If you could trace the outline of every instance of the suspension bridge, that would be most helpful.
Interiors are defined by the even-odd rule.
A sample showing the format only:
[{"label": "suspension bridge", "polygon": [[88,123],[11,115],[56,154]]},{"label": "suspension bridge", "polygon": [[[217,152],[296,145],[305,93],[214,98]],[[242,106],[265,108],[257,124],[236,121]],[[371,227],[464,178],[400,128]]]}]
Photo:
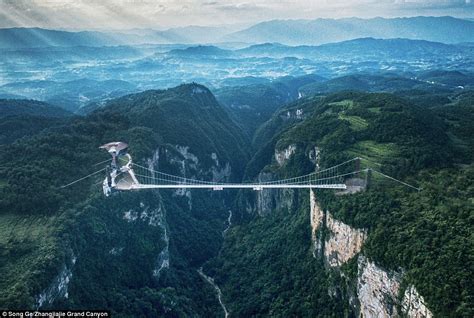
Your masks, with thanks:
[{"label": "suspension bridge", "polygon": [[402,181],[398,180],[370,168],[360,170],[360,162],[362,158],[358,157],[351,159],[339,164],[304,175],[300,176],[269,181],[251,181],[238,183],[200,180],[166,173],[155,170],[152,164],[147,167],[133,162],[130,154],[126,152],[128,145],[122,142],[113,142],[99,147],[108,151],[112,157],[112,161],[107,167],[72,182],[62,187],[69,186],[105,170],[107,178],[102,182],[103,191],[106,196],[117,190],[122,191],[148,189],[211,189],[216,191],[227,189],[252,189],[257,191],[267,189],[324,189],[347,190],[356,176],[360,182],[361,173],[366,173],[365,185],[367,182],[367,177],[373,172],[409,187],[419,190],[415,187]]}]

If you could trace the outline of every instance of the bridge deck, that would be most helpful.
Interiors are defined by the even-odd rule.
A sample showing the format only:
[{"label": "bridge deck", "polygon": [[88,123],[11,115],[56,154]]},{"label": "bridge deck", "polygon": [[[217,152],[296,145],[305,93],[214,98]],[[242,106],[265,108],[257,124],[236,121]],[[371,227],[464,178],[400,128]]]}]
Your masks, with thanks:
[{"label": "bridge deck", "polygon": [[254,189],[254,190],[291,188],[294,189],[311,189],[315,188],[324,189],[339,189],[344,190],[348,187],[344,184],[323,184],[317,185],[303,184],[299,185],[291,184],[221,184],[223,185],[215,184],[217,185],[209,184],[195,184],[197,185],[189,184],[161,185],[132,184],[129,189],[197,189],[211,189],[215,190],[232,189]]}]

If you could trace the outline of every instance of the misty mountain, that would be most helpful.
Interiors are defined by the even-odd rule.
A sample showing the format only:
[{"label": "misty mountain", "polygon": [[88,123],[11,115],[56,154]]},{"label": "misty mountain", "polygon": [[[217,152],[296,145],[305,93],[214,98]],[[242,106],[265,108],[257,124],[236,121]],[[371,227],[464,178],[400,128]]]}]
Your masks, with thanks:
[{"label": "misty mountain", "polygon": [[11,83],[0,86],[0,94],[15,94],[44,101],[72,112],[76,111],[81,107],[93,102],[104,101],[115,97],[119,97],[132,92],[136,92],[136,86],[128,82],[119,80],[110,80],[100,81],[85,78],[81,79],[63,82],[42,80],[43,81],[31,81]]},{"label": "misty mountain", "polygon": [[226,57],[231,56],[234,54],[231,50],[227,50],[214,46],[206,46],[200,45],[198,46],[194,46],[188,47],[184,49],[175,49],[167,53],[170,55],[185,57],[203,57],[201,58],[210,57]]},{"label": "misty mountain", "polygon": [[444,86],[455,86],[468,87],[466,86],[474,87],[474,74],[458,71],[433,70],[433,71],[424,72],[417,77],[422,80],[427,81],[434,84],[435,83],[440,84]]},{"label": "misty mountain", "polygon": [[162,31],[157,31],[151,34],[149,34],[154,41],[159,41],[159,43],[180,43],[197,44],[214,43],[219,42],[219,39],[231,33],[236,31],[236,26],[207,27],[209,26],[187,26],[185,27],[172,28]]},{"label": "misty mountain", "polygon": [[0,49],[4,61],[14,61],[19,59],[36,61],[37,62],[46,62],[67,60],[68,62],[73,61],[79,61],[83,60],[96,61],[123,59],[130,59],[143,57],[145,49],[143,49],[131,46],[110,46],[106,47],[88,46],[76,46],[66,47],[40,47],[8,48]]},{"label": "misty mountain", "polygon": [[300,88],[315,83],[319,83],[326,80],[318,75],[305,75],[307,76],[295,77],[287,76],[271,82],[265,83],[250,84],[243,86],[228,86],[215,90],[217,100],[229,109],[243,129],[251,136],[253,135],[259,126],[269,119],[278,108],[287,103],[294,101],[300,97]]},{"label": "misty mountain", "polygon": [[123,43],[120,39],[115,39],[111,36],[100,32],[91,31],[71,32],[38,28],[9,28],[5,29],[0,29],[0,48],[16,48],[37,47],[60,46],[93,46],[116,45]]},{"label": "misty mountain", "polygon": [[465,45],[459,45],[447,44],[423,40],[413,40],[401,38],[385,39],[369,38],[360,38],[334,43],[324,44],[316,46],[308,45],[291,46],[278,43],[267,43],[254,45],[234,51],[244,56],[248,56],[261,57],[265,56],[282,57],[287,57],[291,56],[301,58],[329,58],[333,59],[350,55],[354,58],[366,57],[393,58],[410,58],[415,56],[419,57],[423,55],[448,55],[463,54],[470,55],[473,51],[472,47]]},{"label": "misty mountain", "polygon": [[352,90],[370,92],[391,92],[416,89],[433,92],[445,89],[445,87],[439,83],[429,82],[412,78],[407,78],[394,74],[379,74],[375,75],[365,74],[357,74],[339,77],[323,82],[310,83],[300,88],[301,95],[307,96],[347,90]]},{"label": "misty mountain", "polygon": [[86,31],[76,32],[38,28],[8,28],[0,29],[0,48],[16,49],[21,48],[62,47],[85,46],[96,47],[122,45],[155,44],[162,44],[185,43],[195,44],[202,43],[214,43],[219,41],[224,35],[234,32],[236,28],[231,26],[227,27],[214,27],[188,26],[187,27],[173,28],[161,31],[149,30],[132,30],[116,32],[108,31],[104,32],[94,31]]},{"label": "misty mountain", "polygon": [[259,23],[238,32],[239,27],[234,25],[213,27],[189,26],[158,31],[148,30],[104,31],[88,31],[74,32],[36,28],[10,28],[0,29],[0,48],[32,48],[58,46],[91,46],[95,47],[119,45],[158,44],[172,44],[183,43],[194,44],[223,43],[227,42],[238,43],[261,43],[276,42],[288,45],[315,45],[349,40],[359,38],[370,37],[387,39],[392,38],[402,38],[433,41],[447,43],[474,42],[474,21],[449,17],[414,17],[410,18],[383,18],[363,19],[357,18],[302,20],[274,20]]},{"label": "misty mountain", "polygon": [[412,17],[410,18],[382,18],[364,19],[356,18],[334,19],[299,20],[274,20],[260,23],[241,31],[236,32],[225,37],[225,41],[238,41],[250,43],[256,43],[277,42],[290,45],[312,44],[310,45],[343,41],[362,37],[391,38],[397,38],[420,39],[448,43],[470,42],[474,41],[474,22],[450,17]]}]

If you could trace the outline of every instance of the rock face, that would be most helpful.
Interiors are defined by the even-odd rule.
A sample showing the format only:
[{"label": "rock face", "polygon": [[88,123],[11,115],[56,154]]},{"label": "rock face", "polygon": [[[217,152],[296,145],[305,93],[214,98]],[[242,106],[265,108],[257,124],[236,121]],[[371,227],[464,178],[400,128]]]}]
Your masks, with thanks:
[{"label": "rock face", "polygon": [[212,167],[211,166],[212,177],[212,181],[217,182],[225,182],[229,180],[231,175],[232,171],[230,164],[230,163],[227,162],[223,167],[220,163],[218,157],[216,153],[212,153],[211,155],[211,159],[212,159],[214,163]]},{"label": "rock face", "polygon": [[308,156],[309,159],[315,166],[316,171],[319,170],[320,166],[321,153],[321,149],[319,147],[315,147],[309,151]]},{"label": "rock face", "polygon": [[[264,190],[255,192],[256,196],[255,207],[254,206],[255,211],[261,216],[268,215],[273,211],[279,209],[286,209],[291,210],[295,201],[295,192],[291,189],[266,189]],[[262,172],[258,176],[258,181],[263,182],[270,181],[275,179],[274,174]],[[248,211],[252,211],[251,207]]]},{"label": "rock face", "polygon": [[400,272],[389,272],[378,266],[363,256],[359,256],[358,261],[358,269],[357,290],[358,300],[360,304],[360,317],[398,317],[397,307],[401,309],[402,316],[413,318],[432,318],[433,316],[431,312],[427,307],[423,298],[413,285],[408,286],[403,295],[402,303],[400,304],[398,296],[400,292],[400,286],[403,276]]},{"label": "rock face", "polygon": [[[295,120],[299,121],[303,120],[306,116],[303,109],[298,109],[294,110],[290,110],[285,113],[282,113],[279,117],[286,121],[291,120]],[[300,93],[298,99],[304,96]]]},{"label": "rock face", "polygon": [[[153,271],[153,277],[159,278],[162,271],[169,268],[170,264],[169,241],[169,235],[166,220],[166,211],[164,207],[160,202],[156,208],[152,209],[141,202],[140,207],[141,211],[135,210],[128,210],[123,213],[123,219],[128,222],[142,222],[150,226],[162,228],[161,229],[163,233],[162,239],[165,244],[164,248],[158,255],[155,268]],[[120,252],[123,247],[116,247],[109,252],[114,255],[121,253]]]},{"label": "rock face", "polygon": [[[367,236],[367,231],[363,229],[356,229],[338,220],[334,219],[329,212],[324,212],[317,203],[314,192],[310,190],[310,219],[312,231],[313,256],[318,257],[324,256],[325,262],[331,267],[338,267],[346,262],[359,253]],[[324,239],[322,233],[323,228],[328,229]]]},{"label": "rock face", "polygon": [[358,263],[357,293],[360,304],[360,316],[370,318],[370,317],[379,318],[394,317],[398,315],[396,308],[396,300],[400,288],[401,274],[394,272],[388,272],[371,262],[365,256],[359,256]]},{"label": "rock face", "polygon": [[163,270],[169,268],[170,264],[169,242],[169,238],[166,220],[166,212],[163,210],[161,208],[157,225],[162,228],[163,234],[162,239],[165,244],[165,246],[158,256],[156,268],[154,269],[153,274],[154,277],[159,278]]},{"label": "rock face", "polygon": [[[160,159],[159,151],[157,151],[158,155],[153,155],[153,158],[148,160],[150,169],[158,170],[158,160],[154,160],[157,158],[174,166],[179,172],[179,176],[185,178],[217,182],[227,182],[230,180],[232,173],[232,168],[229,162],[224,162],[220,160],[217,154],[213,152],[209,154],[209,158],[201,160],[195,154],[191,152],[189,146],[175,145],[173,146],[163,147],[161,153],[163,154]],[[173,191],[173,195],[187,198],[189,210],[192,210],[192,193],[191,189],[181,188]],[[210,165],[206,165],[204,162],[210,162]]]},{"label": "rock face", "polygon": [[162,221],[163,215],[163,209],[160,203],[157,209],[151,209],[147,206],[141,205],[142,211],[131,210],[123,212],[123,219],[129,222],[133,222],[139,219],[141,221],[146,223],[151,226],[161,226],[160,222]]},{"label": "rock face", "polygon": [[282,150],[276,150],[275,153],[275,159],[280,167],[281,166],[290,158],[290,156],[294,154],[296,150],[296,145],[289,145],[288,147]]},{"label": "rock face", "polygon": [[349,292],[348,298],[350,305],[359,317],[375,318],[384,317],[398,317],[397,308],[401,308],[402,316],[417,318],[432,318],[432,313],[427,307],[423,298],[412,284],[405,290],[401,305],[398,297],[403,276],[401,272],[388,271],[378,266],[363,255],[359,254],[367,237],[367,231],[363,229],[356,229],[336,219],[328,212],[323,211],[316,199],[314,192],[310,190],[310,218],[313,256],[317,258],[323,258],[326,265],[330,268],[338,268],[358,254],[358,268],[357,281],[348,285],[355,285],[354,292]]},{"label": "rock face", "polygon": [[406,316],[416,318],[432,318],[433,316],[431,312],[427,307],[425,303],[424,298],[419,294],[414,286],[410,285],[405,291],[404,296],[402,302],[402,311]]},{"label": "rock face", "polygon": [[72,277],[72,270],[77,259],[72,250],[69,255],[67,260],[56,277],[51,281],[50,285],[39,294],[36,298],[36,308],[38,309],[52,304],[56,299],[63,298],[68,298],[68,286],[70,281]]},{"label": "rock face", "polygon": [[322,233],[322,229],[324,225],[325,217],[325,213],[318,204],[313,190],[310,190],[310,221],[312,234],[313,254],[314,257],[321,257],[323,250]]},{"label": "rock face", "polygon": [[182,176],[186,176],[186,166],[187,166],[191,169],[197,170],[197,167],[199,163],[199,161],[196,155],[195,155],[189,151],[189,146],[184,146],[176,145],[175,148],[178,151],[181,156],[181,158],[174,157],[170,157],[169,161],[173,164],[177,164],[179,165],[181,170]]},{"label": "rock face", "polygon": [[358,253],[359,253],[367,236],[367,231],[363,229],[356,229],[338,220],[334,219],[330,213],[327,213],[326,222],[326,228],[330,231],[328,235],[329,239],[326,239],[324,251],[325,259],[331,267],[338,267],[348,261]]}]

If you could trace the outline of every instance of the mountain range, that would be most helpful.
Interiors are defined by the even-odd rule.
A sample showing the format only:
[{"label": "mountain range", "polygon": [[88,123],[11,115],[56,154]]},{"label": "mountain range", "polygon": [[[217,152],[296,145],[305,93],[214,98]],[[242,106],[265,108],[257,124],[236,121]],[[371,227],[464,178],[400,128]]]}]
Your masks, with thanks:
[{"label": "mountain range", "polygon": [[[10,308],[107,308],[116,317],[220,317],[225,308],[237,317],[281,315],[287,317],[367,316],[375,303],[379,313],[406,312],[399,294],[418,312],[424,310],[435,317],[472,316],[472,271],[468,265],[473,244],[470,239],[472,214],[470,195],[473,191],[472,136],[472,90],[446,92],[432,104],[433,94],[414,90],[402,97],[389,93],[345,92],[294,99],[298,88],[325,80],[316,76],[284,79],[262,86],[239,88],[217,92],[224,105],[203,85],[187,84],[164,90],[149,90],[109,100],[103,107],[85,116],[47,117],[38,115],[56,116],[57,108],[34,101],[6,101],[9,117],[0,118],[0,161],[0,273],[0,306]],[[365,191],[348,195],[325,190],[282,190],[226,192],[198,190],[123,191],[105,198],[100,191],[103,175],[92,172],[109,157],[97,147],[111,140],[127,141],[135,165],[145,165],[151,170],[203,180],[259,180],[297,176],[358,156],[364,156],[364,165],[424,188],[418,192],[375,174]],[[422,80],[465,83],[469,76],[458,72],[435,71],[418,75]],[[271,117],[256,123],[248,114],[260,111]],[[392,82],[391,78],[360,77],[362,81]],[[69,187],[60,187],[91,173],[91,178]],[[253,143],[245,135],[254,130]],[[221,304],[214,286],[220,286]],[[349,90],[351,81],[343,81]],[[211,286],[205,275],[213,278]]]},{"label": "mountain range", "polygon": [[413,17],[411,18],[396,18],[388,19],[384,18],[362,19],[358,18],[334,19],[299,20],[274,20],[257,24],[247,29],[228,35],[225,39],[229,41],[237,41],[249,43],[277,42],[290,45],[311,44],[319,44],[343,41],[362,37],[391,38],[421,39],[446,43],[472,42],[474,38],[474,22],[450,17]]},{"label": "mountain range", "polygon": [[277,42],[289,45],[314,45],[348,40],[362,37],[393,38],[421,39],[446,43],[474,42],[474,21],[450,17],[440,17],[381,18],[364,19],[356,18],[333,19],[297,20],[274,20],[259,23],[239,31],[236,26],[203,27],[199,26],[190,26],[159,31],[149,30],[145,32],[139,30],[117,31],[88,31],[74,32],[36,28],[8,28],[0,29],[0,48],[6,49],[32,47],[65,46],[109,46],[114,45],[161,44],[184,43],[190,44],[217,43],[254,43]]}]

